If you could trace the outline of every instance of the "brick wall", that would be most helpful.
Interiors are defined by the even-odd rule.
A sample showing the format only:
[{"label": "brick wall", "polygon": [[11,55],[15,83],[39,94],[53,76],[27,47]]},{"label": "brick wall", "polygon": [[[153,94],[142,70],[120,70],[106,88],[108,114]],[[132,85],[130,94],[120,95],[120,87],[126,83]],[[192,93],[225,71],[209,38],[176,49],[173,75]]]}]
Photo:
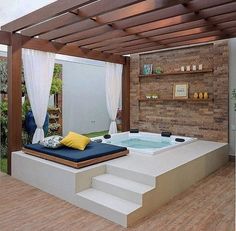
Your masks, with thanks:
[{"label": "brick wall", "polygon": [[[174,134],[195,137],[200,139],[217,141],[228,142],[228,42],[217,42],[217,43],[187,48],[159,52],[147,54],[131,56],[131,86],[130,90],[131,102],[131,128],[138,128],[142,131],[156,132],[159,133],[165,130],[170,131]],[[209,95],[214,101],[203,102],[183,101],[142,102],[139,104],[138,99],[145,96],[148,93],[158,93],[161,98],[173,98],[173,87],[174,83],[181,83],[186,81],[189,85],[189,97],[193,97],[194,92],[207,91]],[[153,64],[153,68],[160,67],[166,72],[176,71],[181,66],[196,64],[203,64],[203,68],[212,68],[213,72],[201,74],[177,75],[163,76],[158,79],[148,78],[144,78],[139,82],[138,76],[141,71],[144,64]]]}]

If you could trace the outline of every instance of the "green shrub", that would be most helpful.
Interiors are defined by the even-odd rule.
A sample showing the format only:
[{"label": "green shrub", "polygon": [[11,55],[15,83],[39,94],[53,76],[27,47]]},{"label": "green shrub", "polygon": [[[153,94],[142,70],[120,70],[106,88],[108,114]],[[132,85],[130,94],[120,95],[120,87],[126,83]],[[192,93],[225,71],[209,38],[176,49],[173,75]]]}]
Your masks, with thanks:
[{"label": "green shrub", "polygon": [[[1,147],[3,146],[7,146],[7,131],[8,133],[7,124],[7,109],[8,111],[7,105],[7,101],[2,101],[0,104],[0,109],[1,115],[0,119],[1,133]],[[2,152],[2,147],[1,150],[1,156],[5,156],[7,154],[4,152]]]},{"label": "green shrub", "polygon": [[[233,89],[232,92],[232,99],[236,101],[236,93],[236,89]],[[236,102],[234,104],[234,109],[236,112]]]}]

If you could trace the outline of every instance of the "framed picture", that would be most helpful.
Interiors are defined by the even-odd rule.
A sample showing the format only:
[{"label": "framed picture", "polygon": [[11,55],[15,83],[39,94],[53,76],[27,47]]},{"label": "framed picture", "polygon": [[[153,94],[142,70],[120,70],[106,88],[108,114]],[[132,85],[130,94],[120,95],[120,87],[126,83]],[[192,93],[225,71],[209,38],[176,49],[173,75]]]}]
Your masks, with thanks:
[{"label": "framed picture", "polygon": [[153,64],[144,64],[143,69],[143,74],[146,75],[152,74],[152,70]]},{"label": "framed picture", "polygon": [[179,84],[174,84],[173,91],[173,98],[176,99],[187,99],[188,97],[188,83],[177,83]]}]

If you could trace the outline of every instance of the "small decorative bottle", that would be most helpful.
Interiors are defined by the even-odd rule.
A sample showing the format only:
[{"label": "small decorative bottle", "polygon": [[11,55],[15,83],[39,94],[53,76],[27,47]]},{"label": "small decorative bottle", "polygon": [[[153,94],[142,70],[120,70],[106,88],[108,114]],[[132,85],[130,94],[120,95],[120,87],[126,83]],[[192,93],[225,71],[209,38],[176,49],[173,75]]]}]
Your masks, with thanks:
[{"label": "small decorative bottle", "polygon": [[199,95],[199,99],[203,99],[204,96],[202,92],[200,92]]},{"label": "small decorative bottle", "polygon": [[208,92],[204,92],[204,99],[208,99]]},{"label": "small decorative bottle", "polygon": [[195,98],[193,99],[198,99],[198,93],[196,91],[193,96]]}]

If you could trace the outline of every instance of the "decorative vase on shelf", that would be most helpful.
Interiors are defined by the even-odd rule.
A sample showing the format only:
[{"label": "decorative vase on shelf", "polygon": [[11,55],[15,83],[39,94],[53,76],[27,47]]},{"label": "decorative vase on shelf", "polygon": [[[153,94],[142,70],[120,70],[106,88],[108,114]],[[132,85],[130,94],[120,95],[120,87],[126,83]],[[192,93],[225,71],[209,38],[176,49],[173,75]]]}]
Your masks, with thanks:
[{"label": "decorative vase on shelf", "polygon": [[158,99],[158,95],[157,94],[153,94],[152,97],[152,99]]},{"label": "decorative vase on shelf", "polygon": [[204,96],[202,92],[200,92],[199,95],[199,99],[203,99]]},{"label": "decorative vase on shelf", "polygon": [[158,67],[154,70],[154,74],[159,74],[163,73],[163,72],[160,67]]},{"label": "decorative vase on shelf", "polygon": [[193,96],[195,98],[193,99],[198,99],[198,93],[196,91]]},{"label": "decorative vase on shelf", "polygon": [[208,97],[208,92],[204,92],[204,99],[208,99],[209,95]]},{"label": "decorative vase on shelf", "polygon": [[146,97],[146,99],[151,99],[152,97],[152,95],[151,94],[147,94]]}]

